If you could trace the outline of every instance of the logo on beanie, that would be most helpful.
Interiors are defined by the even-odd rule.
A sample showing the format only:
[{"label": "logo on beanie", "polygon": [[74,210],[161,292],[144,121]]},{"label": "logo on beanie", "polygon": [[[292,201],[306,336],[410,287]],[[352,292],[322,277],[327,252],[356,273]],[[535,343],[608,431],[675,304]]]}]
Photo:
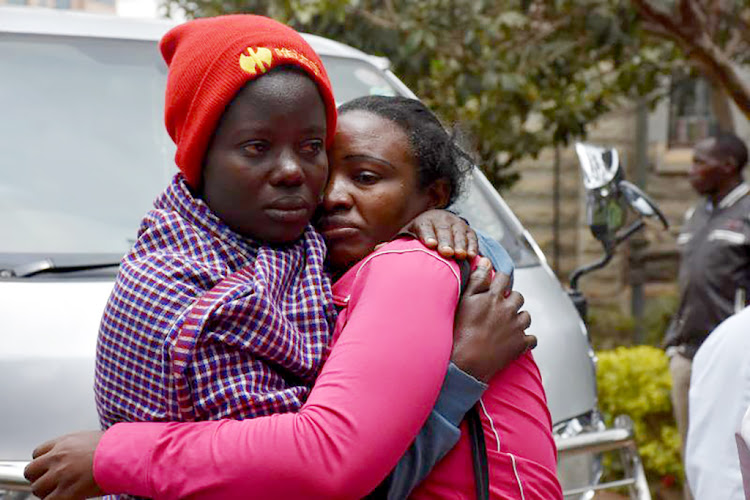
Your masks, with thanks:
[{"label": "logo on beanie", "polygon": [[280,57],[296,61],[304,67],[313,72],[317,77],[321,77],[321,72],[317,65],[311,60],[302,54],[297,51],[293,49],[285,48],[275,48],[276,55]]},{"label": "logo on beanie", "polygon": [[268,48],[262,47],[255,48],[249,47],[246,50],[247,53],[241,53],[239,59],[240,68],[251,75],[262,74],[266,72],[271,67],[273,60],[272,52]]}]

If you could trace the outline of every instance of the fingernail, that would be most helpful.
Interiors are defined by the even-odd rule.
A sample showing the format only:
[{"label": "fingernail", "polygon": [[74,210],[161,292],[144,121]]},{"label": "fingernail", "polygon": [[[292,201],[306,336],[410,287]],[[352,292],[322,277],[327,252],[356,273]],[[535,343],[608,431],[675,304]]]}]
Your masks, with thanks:
[{"label": "fingernail", "polygon": [[434,238],[427,238],[426,241],[427,244],[430,245],[435,245],[437,244],[437,240]]}]

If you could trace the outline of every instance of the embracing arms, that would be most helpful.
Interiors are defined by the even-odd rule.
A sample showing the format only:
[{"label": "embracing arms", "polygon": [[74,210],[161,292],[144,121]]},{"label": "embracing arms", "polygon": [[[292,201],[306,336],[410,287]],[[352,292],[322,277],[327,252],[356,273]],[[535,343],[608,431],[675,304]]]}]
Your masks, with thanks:
[{"label": "embracing arms", "polygon": [[[134,481],[151,482],[151,485],[133,485],[126,490],[130,493],[163,496],[194,494],[212,496],[210,492],[215,488],[220,492],[227,485],[208,484],[200,485],[200,477],[211,471],[220,471],[221,480],[229,483],[234,488],[248,488],[257,492],[264,478],[252,479],[240,470],[252,470],[252,461],[246,462],[241,453],[234,453],[226,447],[228,442],[231,449],[233,446],[244,447],[261,462],[259,470],[263,470],[263,465],[268,465],[264,457],[268,456],[276,446],[273,442],[265,443],[261,436],[257,439],[253,438],[254,432],[245,432],[241,429],[247,426],[249,421],[242,422],[209,422],[197,424],[121,424],[133,430],[119,433],[119,439],[114,437],[116,426],[103,441],[102,449],[106,452],[108,445],[116,444],[110,451],[117,451],[117,442],[130,449],[122,449],[124,457],[131,457],[120,464],[113,462],[109,464],[116,469],[118,465],[126,465],[120,473],[132,475]],[[494,293],[479,293],[489,288],[485,278],[489,273],[488,267],[480,267],[473,277],[463,301],[469,304],[474,301],[475,310],[483,311],[479,315],[471,313],[471,306],[462,308],[470,312],[466,314],[459,314],[456,325],[458,348],[454,350],[454,356],[471,344],[459,341],[466,338],[475,338],[474,343],[483,341],[488,342],[487,346],[499,352],[503,351],[517,354],[533,342],[523,336],[524,318],[517,314],[517,307],[510,303],[504,303],[500,299],[504,284],[498,279],[493,286]],[[329,465],[340,463],[352,450],[346,450],[348,442],[325,443],[332,440],[331,434],[337,435],[336,424],[344,425],[342,435],[349,435],[353,441],[362,437],[357,429],[347,429],[347,425],[354,425],[356,419],[348,419],[354,415],[336,411],[336,401],[325,402],[325,396],[319,401],[314,396],[319,393],[314,390],[308,403],[311,407],[303,410],[301,418],[290,415],[278,415],[277,423],[266,428],[267,433],[272,433],[284,427],[285,420],[299,421],[298,427],[310,429],[314,437],[318,431],[318,442],[308,443],[311,449],[332,446],[335,451],[332,456],[328,456]],[[79,452],[81,441],[85,436],[78,435],[78,442],[75,435],[62,438],[46,444],[39,448],[35,454],[42,456],[36,460],[37,470],[32,472],[32,478],[36,478],[40,488],[44,486],[45,479],[50,479],[54,482],[54,474],[61,472],[55,465],[67,465],[68,475],[62,474],[62,481],[58,481],[57,488],[47,489],[47,494],[51,491],[63,491],[66,486],[70,486],[71,472],[69,459],[75,454],[77,444]],[[406,364],[413,364],[413,359],[419,359],[431,366],[442,365],[431,377],[437,379],[425,384],[425,392],[432,393],[432,399],[445,368],[445,359],[438,363],[434,364],[424,358],[422,348],[426,345],[433,345],[437,337],[442,340],[443,357],[446,356],[446,348],[450,351],[450,334],[446,345],[445,341],[446,335],[440,328],[434,329],[428,324],[423,324],[422,332],[429,337],[423,339],[425,345],[410,345],[406,350],[412,355],[401,356]],[[387,411],[368,425],[374,429],[385,432],[385,427],[380,423],[394,424],[398,416],[398,411],[408,410],[413,401],[392,404],[393,398],[386,398],[376,405],[380,411],[394,409],[394,412]],[[326,490],[337,497],[336,491],[345,495],[340,488],[349,488],[343,483],[352,482],[356,483],[361,479],[358,474],[351,475],[352,470],[335,468],[330,475],[323,470],[324,475],[333,481],[327,484],[336,490]],[[304,468],[304,464],[282,461],[286,474],[298,475],[321,470]],[[508,335],[502,336],[504,344],[499,344],[497,338],[480,338],[495,329],[496,325],[507,325]],[[499,314],[494,325],[487,324],[491,317],[484,312],[494,303],[505,315]],[[326,419],[320,416],[333,413],[333,424],[332,431],[320,433],[321,429],[316,427],[317,424],[324,425]],[[82,453],[77,463],[82,472],[87,471],[90,477],[91,461]],[[180,469],[185,462],[195,463],[196,471],[184,470],[175,478],[174,472]],[[411,291],[415,296],[423,295],[422,291],[432,288],[430,283],[422,283],[422,287]],[[321,381],[330,380],[334,387],[329,387],[332,395],[342,388],[334,384],[334,378],[325,377],[321,374]],[[374,457],[365,452],[366,464],[360,465],[370,469]],[[401,437],[398,447],[408,446],[411,437]],[[487,369],[476,364],[472,373],[478,374]],[[429,406],[423,405],[420,411],[422,415],[417,421],[424,418]],[[408,390],[402,386],[403,373],[393,385]],[[356,392],[352,392],[348,397],[343,397],[338,403],[345,404],[348,398],[356,396]],[[99,436],[89,442],[89,449],[93,451]],[[494,364],[496,370],[503,361],[496,359],[488,365]],[[287,432],[290,436],[299,430],[293,425]],[[393,454],[388,461],[392,464],[398,459],[398,454]],[[510,334],[511,324],[516,321],[515,335]],[[362,389],[373,395],[373,400],[378,399],[372,389]],[[305,444],[306,440],[302,437],[296,442],[297,446]],[[366,419],[362,422],[357,422],[357,427],[368,426]],[[377,475],[384,474],[389,468],[386,464]],[[154,487],[148,491],[137,489],[145,486]],[[412,423],[412,430],[406,433],[413,436],[416,431]],[[378,446],[384,444],[375,432]],[[237,472],[239,484],[231,477]],[[420,374],[416,373],[412,376],[416,380],[420,379]],[[464,356],[464,360],[471,362],[471,356]],[[417,351],[411,352],[416,347],[419,351],[415,357],[411,357]],[[370,335],[359,340],[363,341],[374,336]],[[119,491],[110,489],[108,484],[104,484],[109,491]],[[371,486],[360,486],[365,491]],[[376,382],[379,377],[376,375],[372,377]],[[128,478],[119,478],[127,483]],[[436,359],[431,350],[430,357]],[[97,460],[101,459],[101,454],[97,454]],[[400,304],[396,299],[394,307]],[[96,486],[92,479],[90,486]],[[482,320],[486,321],[482,330]],[[331,362],[336,360],[332,354]],[[199,466],[202,459],[204,467]],[[341,376],[346,376],[345,369]],[[358,322],[352,318],[354,325]],[[169,481],[176,483],[170,486]],[[356,451],[362,455],[361,449]],[[282,437],[281,441],[288,443]],[[179,488],[174,491],[169,488]],[[415,340],[422,337],[415,336]],[[452,321],[447,322],[452,326]],[[487,352],[488,348],[481,351]],[[335,363],[330,369],[334,369]],[[37,475],[40,470],[42,474]],[[95,488],[94,494],[98,492]]]}]

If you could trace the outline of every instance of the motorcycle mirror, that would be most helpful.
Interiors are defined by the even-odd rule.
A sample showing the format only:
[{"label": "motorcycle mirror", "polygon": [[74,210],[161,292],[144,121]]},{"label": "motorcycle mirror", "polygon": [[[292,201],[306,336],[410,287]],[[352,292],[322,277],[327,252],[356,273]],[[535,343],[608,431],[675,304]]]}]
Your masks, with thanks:
[{"label": "motorcycle mirror", "polygon": [[669,229],[669,224],[663,213],[648,195],[635,185],[625,180],[621,180],[618,185],[620,190],[631,207],[642,216],[651,218],[656,217],[662,224],[664,229]]},{"label": "motorcycle mirror", "polygon": [[627,205],[620,195],[617,182],[621,178],[619,156],[615,149],[598,147],[593,145],[579,142],[574,145],[583,177],[584,185],[587,191],[587,222],[595,238],[600,241],[607,251],[611,250],[616,240],[617,231],[625,225]]},{"label": "motorcycle mirror", "polygon": [[[616,247],[645,226],[644,218],[658,218],[666,230],[668,222],[656,204],[639,188],[623,179],[618,152],[613,148],[604,148],[583,143],[576,143],[575,147],[583,177],[587,200],[586,204],[587,221],[593,235],[603,246],[605,254],[600,260],[577,268],[570,277],[570,289],[576,293],[580,277],[604,266],[612,259]],[[628,206],[639,216],[626,227]]]},{"label": "motorcycle mirror", "polygon": [[614,181],[619,172],[620,168],[619,156],[616,149],[608,148],[603,148],[589,144],[578,142],[575,146],[576,153],[579,159],[579,163],[583,174],[583,179],[584,185],[587,190],[593,190],[603,188]]},{"label": "motorcycle mirror", "polygon": [[587,222],[594,237],[602,243],[606,250],[610,250],[616,239],[617,231],[623,227],[626,221],[626,206],[621,198],[614,193],[610,192],[602,196],[601,190],[588,191],[587,202]]}]

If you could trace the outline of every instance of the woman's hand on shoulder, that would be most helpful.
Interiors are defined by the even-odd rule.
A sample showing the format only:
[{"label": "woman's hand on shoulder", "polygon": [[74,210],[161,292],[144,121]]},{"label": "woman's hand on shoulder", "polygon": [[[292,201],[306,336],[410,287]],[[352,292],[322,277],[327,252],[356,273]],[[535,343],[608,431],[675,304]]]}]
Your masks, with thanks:
[{"label": "woman's hand on shoulder", "polygon": [[41,499],[80,499],[100,496],[104,493],[94,480],[93,466],[95,450],[104,433],[103,431],[83,431],[62,436],[49,441],[36,448],[33,453],[33,459],[24,470],[25,479],[30,480],[33,494]]},{"label": "woman's hand on shoulder", "polygon": [[432,249],[437,249],[438,253],[444,257],[462,260],[467,258],[472,259],[478,255],[478,241],[476,233],[463,219],[449,211],[440,209],[433,209],[421,213],[406,225],[400,232],[414,235],[425,246]]},{"label": "woman's hand on shoulder", "polygon": [[471,275],[456,312],[452,361],[463,371],[484,382],[488,382],[498,372],[526,351],[536,346],[537,340],[535,336],[525,334],[525,330],[530,326],[531,318],[528,312],[520,310],[525,302],[521,293],[510,290],[510,278],[502,273],[498,273],[491,279],[491,262],[483,257]]}]

